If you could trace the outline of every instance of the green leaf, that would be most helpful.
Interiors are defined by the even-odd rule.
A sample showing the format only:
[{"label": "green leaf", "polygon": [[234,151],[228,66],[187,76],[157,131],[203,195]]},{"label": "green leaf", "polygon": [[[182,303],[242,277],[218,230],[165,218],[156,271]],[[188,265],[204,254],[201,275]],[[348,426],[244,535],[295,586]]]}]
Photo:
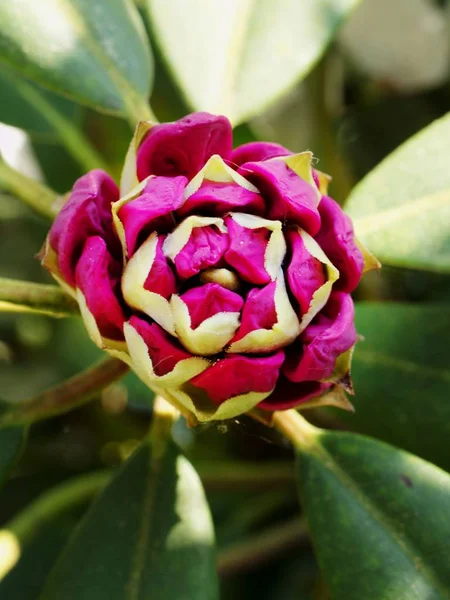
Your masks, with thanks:
[{"label": "green leaf", "polygon": [[322,432],[307,441],[298,453],[297,469],[300,497],[305,510],[318,559],[334,598],[349,600],[441,600],[450,598],[450,571],[447,566],[450,553],[450,476],[438,468],[410,454],[369,438],[348,433]]},{"label": "green leaf", "polygon": [[399,266],[443,272],[450,272],[450,230],[448,226],[450,219],[450,170],[447,165],[450,152],[450,113],[436,121],[402,145],[384,160],[356,186],[346,205],[346,211],[353,219],[357,235],[383,263]]},{"label": "green leaf", "polygon": [[0,20],[2,27],[0,34],[0,59],[33,80],[69,97],[98,109],[124,115],[136,115],[139,109],[143,110],[150,90],[152,75],[152,62],[148,43],[140,17],[132,2],[125,0],[109,0],[105,2],[93,2],[89,0],[9,0],[0,5]]},{"label": "green leaf", "polygon": [[412,93],[444,85],[448,77],[449,38],[446,12],[441,6],[428,0],[399,0],[393,3],[389,0],[370,0],[362,4],[342,30],[339,37],[339,44],[353,66],[373,81],[386,82],[397,92]]},{"label": "green leaf", "polygon": [[[92,499],[105,485],[110,477],[110,472],[98,471],[65,480],[50,488],[42,484],[42,480],[30,477],[17,478],[8,484],[3,495],[3,504],[5,504],[4,496],[9,493],[15,500],[9,500],[15,507],[14,516],[4,524],[0,534],[0,556],[4,556],[2,576],[0,580],[0,598],[20,598],[20,600],[36,600],[44,585],[50,571],[68,540],[71,532]],[[15,555],[10,555],[11,559],[7,564],[8,550],[16,549]],[[28,500],[22,508],[24,491]],[[18,496],[17,491],[23,491]]]},{"label": "green leaf", "polygon": [[63,143],[85,171],[94,168],[108,169],[106,163],[83,133],[80,120],[81,107],[72,103],[66,99],[59,97],[28,81],[10,69],[4,69],[0,76],[0,86],[2,90],[2,96],[0,100],[0,120],[17,127],[33,132],[35,140]]},{"label": "green leaf", "polygon": [[[33,97],[27,95],[27,87],[40,95],[61,117],[71,121],[74,126],[81,126],[81,114],[83,110],[81,106],[74,103],[67,99],[57,95],[26,80],[11,69],[3,66],[0,75],[0,85],[2,92],[0,99],[0,121],[9,125],[25,130],[33,141],[55,143],[59,140],[57,135],[40,106],[36,104]],[[24,84],[21,88],[20,82]]]},{"label": "green leaf", "polygon": [[448,341],[450,337],[450,307],[442,305],[418,305],[395,303],[356,303],[356,330],[366,338],[356,345],[353,358],[352,375],[355,391],[352,401],[355,407],[355,414],[347,415],[340,411],[337,418],[342,419],[352,428],[409,450],[445,468],[450,470],[450,457],[447,450],[450,437],[450,405],[448,401],[450,385],[450,372],[448,360]]},{"label": "green leaf", "polygon": [[16,598],[22,600],[36,600],[40,591],[51,568],[57,559],[64,545],[77,522],[73,515],[64,514],[57,517],[40,528],[39,535],[29,546],[21,549],[20,559],[16,566],[0,580],[0,598]]},{"label": "green leaf", "polygon": [[151,23],[157,40],[180,88],[193,109],[226,114],[236,125],[257,114],[274,102],[306,75],[322,54],[339,26],[359,0],[317,0],[313,2],[305,0],[279,0],[275,5],[273,0],[231,0],[224,2],[216,0],[146,0]]},{"label": "green leaf", "polygon": [[0,485],[2,485],[6,479],[17,458],[21,451],[25,441],[26,431],[24,427],[12,426],[1,430],[0,431]]},{"label": "green leaf", "polygon": [[213,526],[201,484],[193,468],[171,441],[163,445],[144,443],[125,464],[93,505],[58,562],[45,587],[40,600],[92,600],[145,600],[152,598],[172,600],[177,599],[213,600],[218,597],[215,567]]}]

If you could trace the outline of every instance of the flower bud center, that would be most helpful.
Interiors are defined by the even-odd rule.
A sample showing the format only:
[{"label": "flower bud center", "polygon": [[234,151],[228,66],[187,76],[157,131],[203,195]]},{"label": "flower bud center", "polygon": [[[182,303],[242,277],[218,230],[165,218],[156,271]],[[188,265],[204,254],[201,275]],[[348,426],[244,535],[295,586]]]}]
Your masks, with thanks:
[{"label": "flower bud center", "polygon": [[240,287],[240,282],[239,278],[234,271],[230,270],[226,268],[209,268],[200,273],[200,281],[203,283],[218,283],[223,287],[228,289],[232,291],[237,291]]}]

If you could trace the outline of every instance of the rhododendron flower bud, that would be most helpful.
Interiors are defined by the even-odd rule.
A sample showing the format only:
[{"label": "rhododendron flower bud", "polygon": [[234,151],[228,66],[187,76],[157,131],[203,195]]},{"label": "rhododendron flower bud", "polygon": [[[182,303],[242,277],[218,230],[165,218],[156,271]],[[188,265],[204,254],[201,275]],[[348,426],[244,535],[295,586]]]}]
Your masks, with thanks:
[{"label": "rhododendron flower bud", "polygon": [[184,412],[202,421],[235,417],[257,406],[269,411],[303,405],[339,384],[349,389],[349,362],[356,339],[353,304],[350,293],[356,288],[365,267],[364,251],[355,239],[351,222],[336,202],[326,195],[327,176],[313,170],[311,152],[294,154],[274,143],[254,142],[232,149],[232,131],[227,118],[199,112],[169,124],[139,123],[124,165],[120,191],[108,174],[96,169],[78,180],[52,227],[45,246],[43,262],[59,282],[77,298],[84,322],[95,344],[125,361],[151,389],[164,396]]}]

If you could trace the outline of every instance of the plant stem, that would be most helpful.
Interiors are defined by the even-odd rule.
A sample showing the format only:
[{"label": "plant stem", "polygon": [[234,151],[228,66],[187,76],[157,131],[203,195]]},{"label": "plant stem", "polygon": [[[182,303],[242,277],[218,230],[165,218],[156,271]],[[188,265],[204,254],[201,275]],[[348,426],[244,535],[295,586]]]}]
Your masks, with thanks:
[{"label": "plant stem", "polygon": [[47,100],[46,96],[35,87],[20,77],[8,71],[6,75],[22,97],[37,110],[52,127],[68,151],[84,170],[90,170],[96,168],[109,169],[103,158],[79,128],[75,125],[69,117],[58,111],[52,103]]},{"label": "plant stem", "polygon": [[243,490],[262,491],[268,491],[276,488],[294,486],[294,472],[292,463],[278,462],[261,463],[257,462],[237,462],[217,461],[194,461],[194,466],[198,472],[206,489],[213,492],[229,490],[231,488],[235,491]]},{"label": "plant stem", "polygon": [[11,312],[30,312],[44,314],[55,317],[65,317],[79,314],[78,304],[71,296],[58,286],[23,281],[0,277],[0,311]]},{"label": "plant stem", "polygon": [[117,359],[108,358],[101,361],[92,367],[28,400],[16,404],[2,405],[3,411],[0,415],[0,427],[12,425],[25,425],[68,412],[85,404],[91,400],[103,389],[126,374],[129,368],[126,364]]},{"label": "plant stem", "polygon": [[58,202],[59,196],[51,189],[19,172],[0,159],[0,187],[6,191],[17,197],[25,203],[41,216],[47,219],[53,220],[57,212]]},{"label": "plant stem", "polygon": [[300,449],[310,447],[315,441],[316,436],[321,430],[312,425],[301,415],[294,409],[283,411],[274,411],[272,419],[272,426],[290,440],[295,447]]},{"label": "plant stem", "polygon": [[262,532],[256,534],[246,540],[229,546],[219,553],[217,566],[219,574],[224,577],[235,575],[240,572],[253,569],[294,548],[305,545],[309,539],[305,521],[298,516],[284,523],[273,526]]},{"label": "plant stem", "polygon": [[171,432],[174,422],[179,418],[180,414],[175,407],[161,396],[157,395],[154,400],[152,418],[150,430],[150,437],[152,442],[153,455],[156,461],[165,451],[168,442],[171,438]]},{"label": "plant stem", "polygon": [[151,121],[158,124],[158,120],[154,114],[148,102],[147,102],[139,95],[131,93],[127,95],[127,101],[125,108],[127,119],[132,129],[134,130],[139,121]]}]

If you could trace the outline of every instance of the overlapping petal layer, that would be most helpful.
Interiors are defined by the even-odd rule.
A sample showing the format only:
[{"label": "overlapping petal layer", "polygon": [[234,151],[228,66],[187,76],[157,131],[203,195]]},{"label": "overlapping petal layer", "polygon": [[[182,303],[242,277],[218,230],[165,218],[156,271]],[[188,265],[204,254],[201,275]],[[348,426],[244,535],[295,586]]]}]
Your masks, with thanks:
[{"label": "overlapping petal layer", "polygon": [[50,231],[42,262],[78,299],[83,317],[94,343],[126,361],[149,387],[165,396],[179,408],[203,420],[231,418],[256,406],[268,410],[282,409],[308,402],[338,384],[350,389],[348,367],[356,337],[351,293],[363,273],[365,255],[355,240],[351,221],[326,193],[328,177],[312,168],[312,155],[308,152],[296,154],[274,143],[254,142],[232,149],[231,127],[226,118],[199,112],[174,123],[156,125],[143,121],[137,128],[126,159],[121,184],[121,198],[116,184],[102,171],[93,171],[78,181]]},{"label": "overlapping petal layer", "polygon": [[[117,256],[119,250],[118,241],[112,226],[111,206],[119,197],[118,187],[107,173],[98,169],[90,172],[79,179],[75,184],[68,200],[63,207],[50,230],[47,242],[46,256],[44,256],[44,265],[57,272],[66,284],[71,287],[75,287],[75,270],[86,240],[91,236],[99,235],[104,239],[110,251]],[[56,264],[47,264],[45,258],[51,258],[53,254],[56,259]]]}]

